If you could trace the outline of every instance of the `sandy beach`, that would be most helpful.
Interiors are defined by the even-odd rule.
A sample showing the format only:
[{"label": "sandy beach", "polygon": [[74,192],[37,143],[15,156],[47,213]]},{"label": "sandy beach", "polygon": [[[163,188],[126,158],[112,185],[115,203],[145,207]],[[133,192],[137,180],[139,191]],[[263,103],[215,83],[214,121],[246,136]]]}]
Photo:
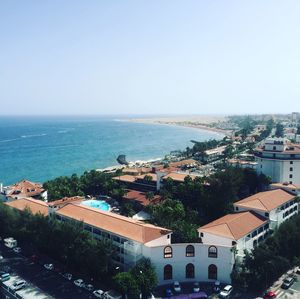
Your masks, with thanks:
[{"label": "sandy beach", "polygon": [[191,115],[189,116],[174,116],[160,117],[138,118],[131,119],[128,121],[143,123],[159,124],[172,125],[181,126],[209,131],[216,132],[229,136],[231,135],[231,131],[218,128],[216,126],[218,123],[226,121],[227,117],[224,115]]}]

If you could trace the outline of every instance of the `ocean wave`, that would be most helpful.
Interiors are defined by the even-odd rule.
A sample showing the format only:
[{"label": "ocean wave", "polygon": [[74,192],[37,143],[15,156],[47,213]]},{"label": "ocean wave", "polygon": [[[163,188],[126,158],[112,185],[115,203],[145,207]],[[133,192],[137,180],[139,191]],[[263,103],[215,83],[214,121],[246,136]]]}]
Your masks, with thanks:
[{"label": "ocean wave", "polygon": [[13,138],[15,139],[10,139],[0,140],[0,143],[12,142],[13,141],[20,140],[20,138]]},{"label": "ocean wave", "polygon": [[40,137],[48,135],[44,133],[40,134],[36,134],[28,135],[22,135],[21,138],[25,138]]}]

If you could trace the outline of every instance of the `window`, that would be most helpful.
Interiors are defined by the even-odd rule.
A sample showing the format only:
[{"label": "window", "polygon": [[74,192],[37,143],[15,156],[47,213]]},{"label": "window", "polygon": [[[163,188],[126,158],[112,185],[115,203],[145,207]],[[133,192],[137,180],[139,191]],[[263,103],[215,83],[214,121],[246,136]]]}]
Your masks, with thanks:
[{"label": "window", "polygon": [[293,178],[293,175],[291,174],[290,173],[289,178]]},{"label": "window", "polygon": [[257,235],[257,231],[252,232],[252,236],[251,234],[252,238],[256,236]]},{"label": "window", "polygon": [[167,264],[164,268],[164,280],[171,280],[172,278],[172,266],[168,264],[168,266]]},{"label": "window", "polygon": [[239,209],[238,207],[235,208],[237,212]]},{"label": "window", "polygon": [[195,272],[194,265],[190,263],[186,265],[186,278],[194,278],[195,276]]},{"label": "window", "polygon": [[172,247],[170,246],[168,246],[164,248],[164,258],[172,258]]},{"label": "window", "polygon": [[237,244],[236,241],[232,241],[232,246],[235,246]]},{"label": "window", "polygon": [[266,217],[269,217],[269,213],[267,211],[265,214]]},{"label": "window", "polygon": [[210,246],[208,249],[208,257],[217,258],[217,248],[214,246]]},{"label": "window", "polygon": [[203,237],[205,235],[202,233],[200,233],[200,237]]},{"label": "window", "polygon": [[293,161],[290,161],[291,166],[293,163]]},{"label": "window", "polygon": [[292,184],[294,182],[290,181],[289,184]]},{"label": "window", "polygon": [[217,266],[213,264],[211,264],[210,266],[209,264],[208,271],[208,279],[218,280],[217,279]]},{"label": "window", "polygon": [[276,150],[276,146],[273,146],[273,150]]},{"label": "window", "polygon": [[273,158],[276,158],[276,154],[273,154]]},{"label": "window", "polygon": [[193,245],[188,245],[186,248],[186,257],[194,257],[195,255],[195,250]]},{"label": "window", "polygon": [[290,167],[290,171],[293,171],[293,167]]}]

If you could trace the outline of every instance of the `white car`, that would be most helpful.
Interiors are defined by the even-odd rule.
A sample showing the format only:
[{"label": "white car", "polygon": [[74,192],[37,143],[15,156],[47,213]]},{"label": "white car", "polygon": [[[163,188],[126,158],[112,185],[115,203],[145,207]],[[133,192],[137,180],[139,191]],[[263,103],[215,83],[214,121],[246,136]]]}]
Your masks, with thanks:
[{"label": "white car", "polygon": [[233,287],[230,285],[226,285],[221,292],[220,291],[219,297],[224,298],[228,298],[233,290]]},{"label": "white car", "polygon": [[21,248],[19,247],[14,247],[13,250],[15,253],[20,253],[21,252]]},{"label": "white car", "polygon": [[2,255],[0,255],[0,260],[3,260],[4,259]]},{"label": "white car", "polygon": [[195,293],[200,292],[200,286],[199,282],[194,282],[193,287],[193,292]]},{"label": "white car", "polygon": [[95,290],[93,293],[95,297],[100,298],[102,298],[104,293],[104,291],[103,291],[99,289],[100,290]]},{"label": "white car", "polygon": [[44,264],[44,268],[48,270],[53,270],[54,269],[54,265],[52,264]]},{"label": "white car", "polygon": [[79,287],[83,287],[84,285],[84,281],[82,279],[78,279],[74,281],[74,284]]},{"label": "white car", "polygon": [[177,281],[176,280],[173,284],[173,288],[175,292],[180,293],[181,291],[181,287],[179,282]]},{"label": "white car", "polygon": [[22,280],[21,280],[14,282],[14,283],[11,287],[11,288],[13,291],[17,291],[21,289],[26,286],[27,282],[26,284],[26,281]]}]

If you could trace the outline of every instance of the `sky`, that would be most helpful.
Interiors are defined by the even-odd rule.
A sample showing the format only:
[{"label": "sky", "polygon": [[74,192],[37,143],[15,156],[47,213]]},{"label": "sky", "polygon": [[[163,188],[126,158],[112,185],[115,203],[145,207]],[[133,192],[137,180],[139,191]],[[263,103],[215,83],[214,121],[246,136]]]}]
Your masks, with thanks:
[{"label": "sky", "polygon": [[0,115],[99,114],[217,114],[286,113],[300,110],[300,1],[254,0],[249,1],[215,0],[178,1],[174,0],[129,1],[123,0],[108,1],[45,0],[27,1],[1,0],[0,7]]}]

